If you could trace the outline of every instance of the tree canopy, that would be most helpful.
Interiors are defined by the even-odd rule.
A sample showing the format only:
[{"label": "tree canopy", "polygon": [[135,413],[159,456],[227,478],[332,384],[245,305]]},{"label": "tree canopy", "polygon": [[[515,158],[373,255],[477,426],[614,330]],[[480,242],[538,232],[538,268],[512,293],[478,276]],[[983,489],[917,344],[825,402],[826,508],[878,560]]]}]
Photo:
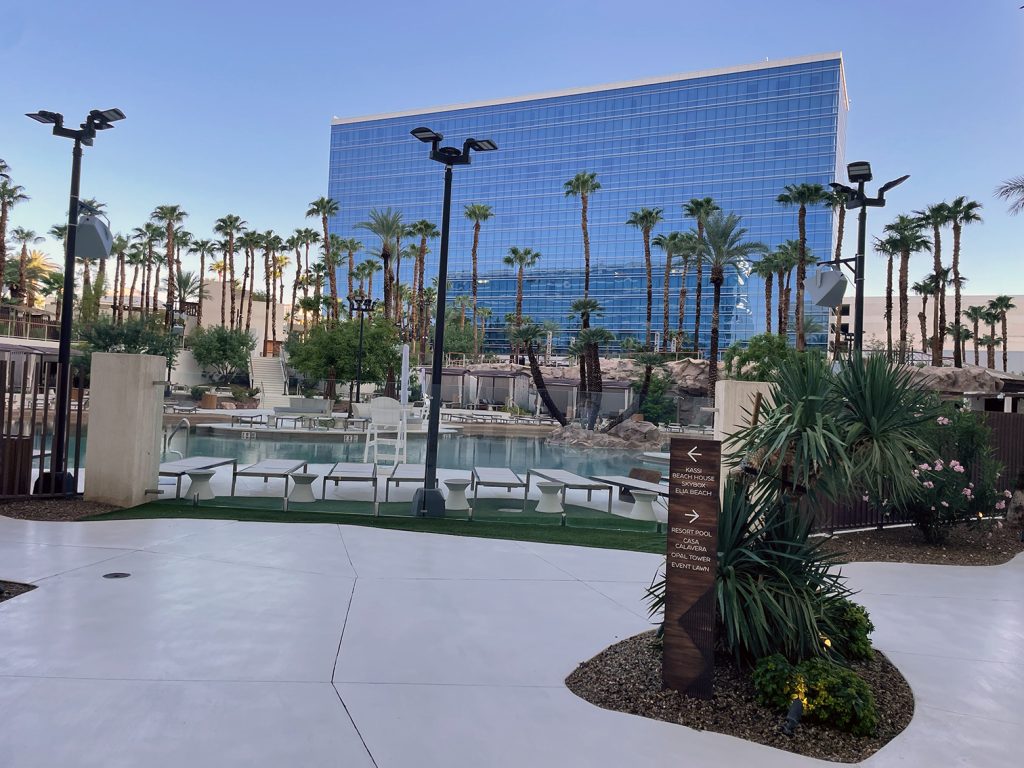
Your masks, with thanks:
[{"label": "tree canopy", "polygon": [[197,363],[220,380],[229,380],[238,372],[247,372],[249,368],[249,355],[255,347],[255,339],[243,330],[226,328],[222,326],[198,327],[189,337],[190,348]]},{"label": "tree canopy", "polygon": [[[289,365],[310,379],[319,379],[355,380],[357,371],[359,339],[359,321],[349,320],[332,327],[315,326],[303,337],[293,336],[285,343],[289,358]],[[361,379],[365,382],[381,383],[385,381],[389,369],[393,369],[400,364],[399,341],[397,330],[392,323],[379,317],[365,321]]]}]

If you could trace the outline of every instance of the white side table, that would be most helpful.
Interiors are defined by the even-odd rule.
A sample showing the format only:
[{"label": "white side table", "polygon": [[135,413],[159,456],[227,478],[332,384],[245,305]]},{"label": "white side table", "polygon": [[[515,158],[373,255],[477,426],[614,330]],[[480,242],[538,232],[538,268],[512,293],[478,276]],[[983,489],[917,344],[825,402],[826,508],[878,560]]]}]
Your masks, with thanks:
[{"label": "white side table", "polygon": [[210,483],[216,471],[209,469],[195,469],[187,472],[190,480],[190,486],[188,492],[188,498],[197,498],[201,501],[216,498]]},{"label": "white side table", "polygon": [[635,500],[628,516],[632,519],[646,521],[657,521],[657,517],[653,505],[653,503],[658,496],[656,492],[632,489],[629,491]]},{"label": "white side table", "polygon": [[448,489],[448,494],[444,504],[447,511],[466,511],[470,509],[470,505],[466,493],[466,488],[470,485],[470,480],[466,479],[448,479],[443,481]]},{"label": "white side table", "polygon": [[537,486],[540,492],[540,497],[535,511],[542,513],[559,514],[563,512],[563,507],[559,498],[560,494],[563,489],[563,483],[551,481],[538,481]]},{"label": "white side table", "polygon": [[310,473],[292,473],[288,476],[293,480],[293,486],[292,490],[288,496],[288,501],[296,503],[308,503],[316,501],[312,486],[318,475]]}]

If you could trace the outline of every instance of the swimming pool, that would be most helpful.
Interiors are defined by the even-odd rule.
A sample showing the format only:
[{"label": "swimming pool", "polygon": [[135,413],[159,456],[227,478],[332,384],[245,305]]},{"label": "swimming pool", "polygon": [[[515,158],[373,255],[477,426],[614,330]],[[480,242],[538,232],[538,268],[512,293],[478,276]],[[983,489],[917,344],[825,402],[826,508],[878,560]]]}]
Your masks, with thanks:
[{"label": "swimming pool", "polygon": [[[581,449],[558,445],[547,445],[544,437],[498,436],[443,434],[439,436],[437,464],[442,469],[469,469],[475,466],[507,467],[521,473],[532,467],[560,468],[583,475],[606,474],[627,474],[631,468],[642,466],[641,451],[615,451],[604,449]],[[364,444],[362,439],[334,442],[254,439],[250,440],[202,434],[189,435],[187,455],[235,457],[242,463],[251,463],[268,458],[305,460],[311,463],[359,462],[363,460]],[[409,439],[407,449],[407,460],[411,463],[425,463],[426,440]],[[175,438],[173,448],[184,449],[184,441],[180,435]]]}]

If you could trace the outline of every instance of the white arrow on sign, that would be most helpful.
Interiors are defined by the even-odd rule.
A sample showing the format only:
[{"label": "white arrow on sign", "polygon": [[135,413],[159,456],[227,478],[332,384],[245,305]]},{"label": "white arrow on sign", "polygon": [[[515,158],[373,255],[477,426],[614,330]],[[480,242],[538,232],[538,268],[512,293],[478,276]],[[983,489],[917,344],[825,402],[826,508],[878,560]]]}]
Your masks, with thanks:
[{"label": "white arrow on sign", "polygon": [[699,517],[699,515],[695,510],[691,510],[691,513],[686,514],[685,516],[689,517],[691,524],[695,522]]},{"label": "white arrow on sign", "polygon": [[691,459],[691,461],[696,461],[696,456],[701,456],[701,453],[695,453],[697,446],[693,446],[687,454]]}]

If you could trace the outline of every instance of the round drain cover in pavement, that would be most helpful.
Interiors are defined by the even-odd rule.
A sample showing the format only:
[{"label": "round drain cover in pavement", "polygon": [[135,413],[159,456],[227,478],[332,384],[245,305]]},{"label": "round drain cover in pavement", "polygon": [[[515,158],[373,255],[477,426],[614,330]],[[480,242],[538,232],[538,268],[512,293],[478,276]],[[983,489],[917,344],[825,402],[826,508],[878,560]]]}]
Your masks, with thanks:
[{"label": "round drain cover in pavement", "polygon": [[113,572],[109,573],[103,574],[103,578],[110,579],[118,579],[130,577],[131,573],[119,572]]}]

